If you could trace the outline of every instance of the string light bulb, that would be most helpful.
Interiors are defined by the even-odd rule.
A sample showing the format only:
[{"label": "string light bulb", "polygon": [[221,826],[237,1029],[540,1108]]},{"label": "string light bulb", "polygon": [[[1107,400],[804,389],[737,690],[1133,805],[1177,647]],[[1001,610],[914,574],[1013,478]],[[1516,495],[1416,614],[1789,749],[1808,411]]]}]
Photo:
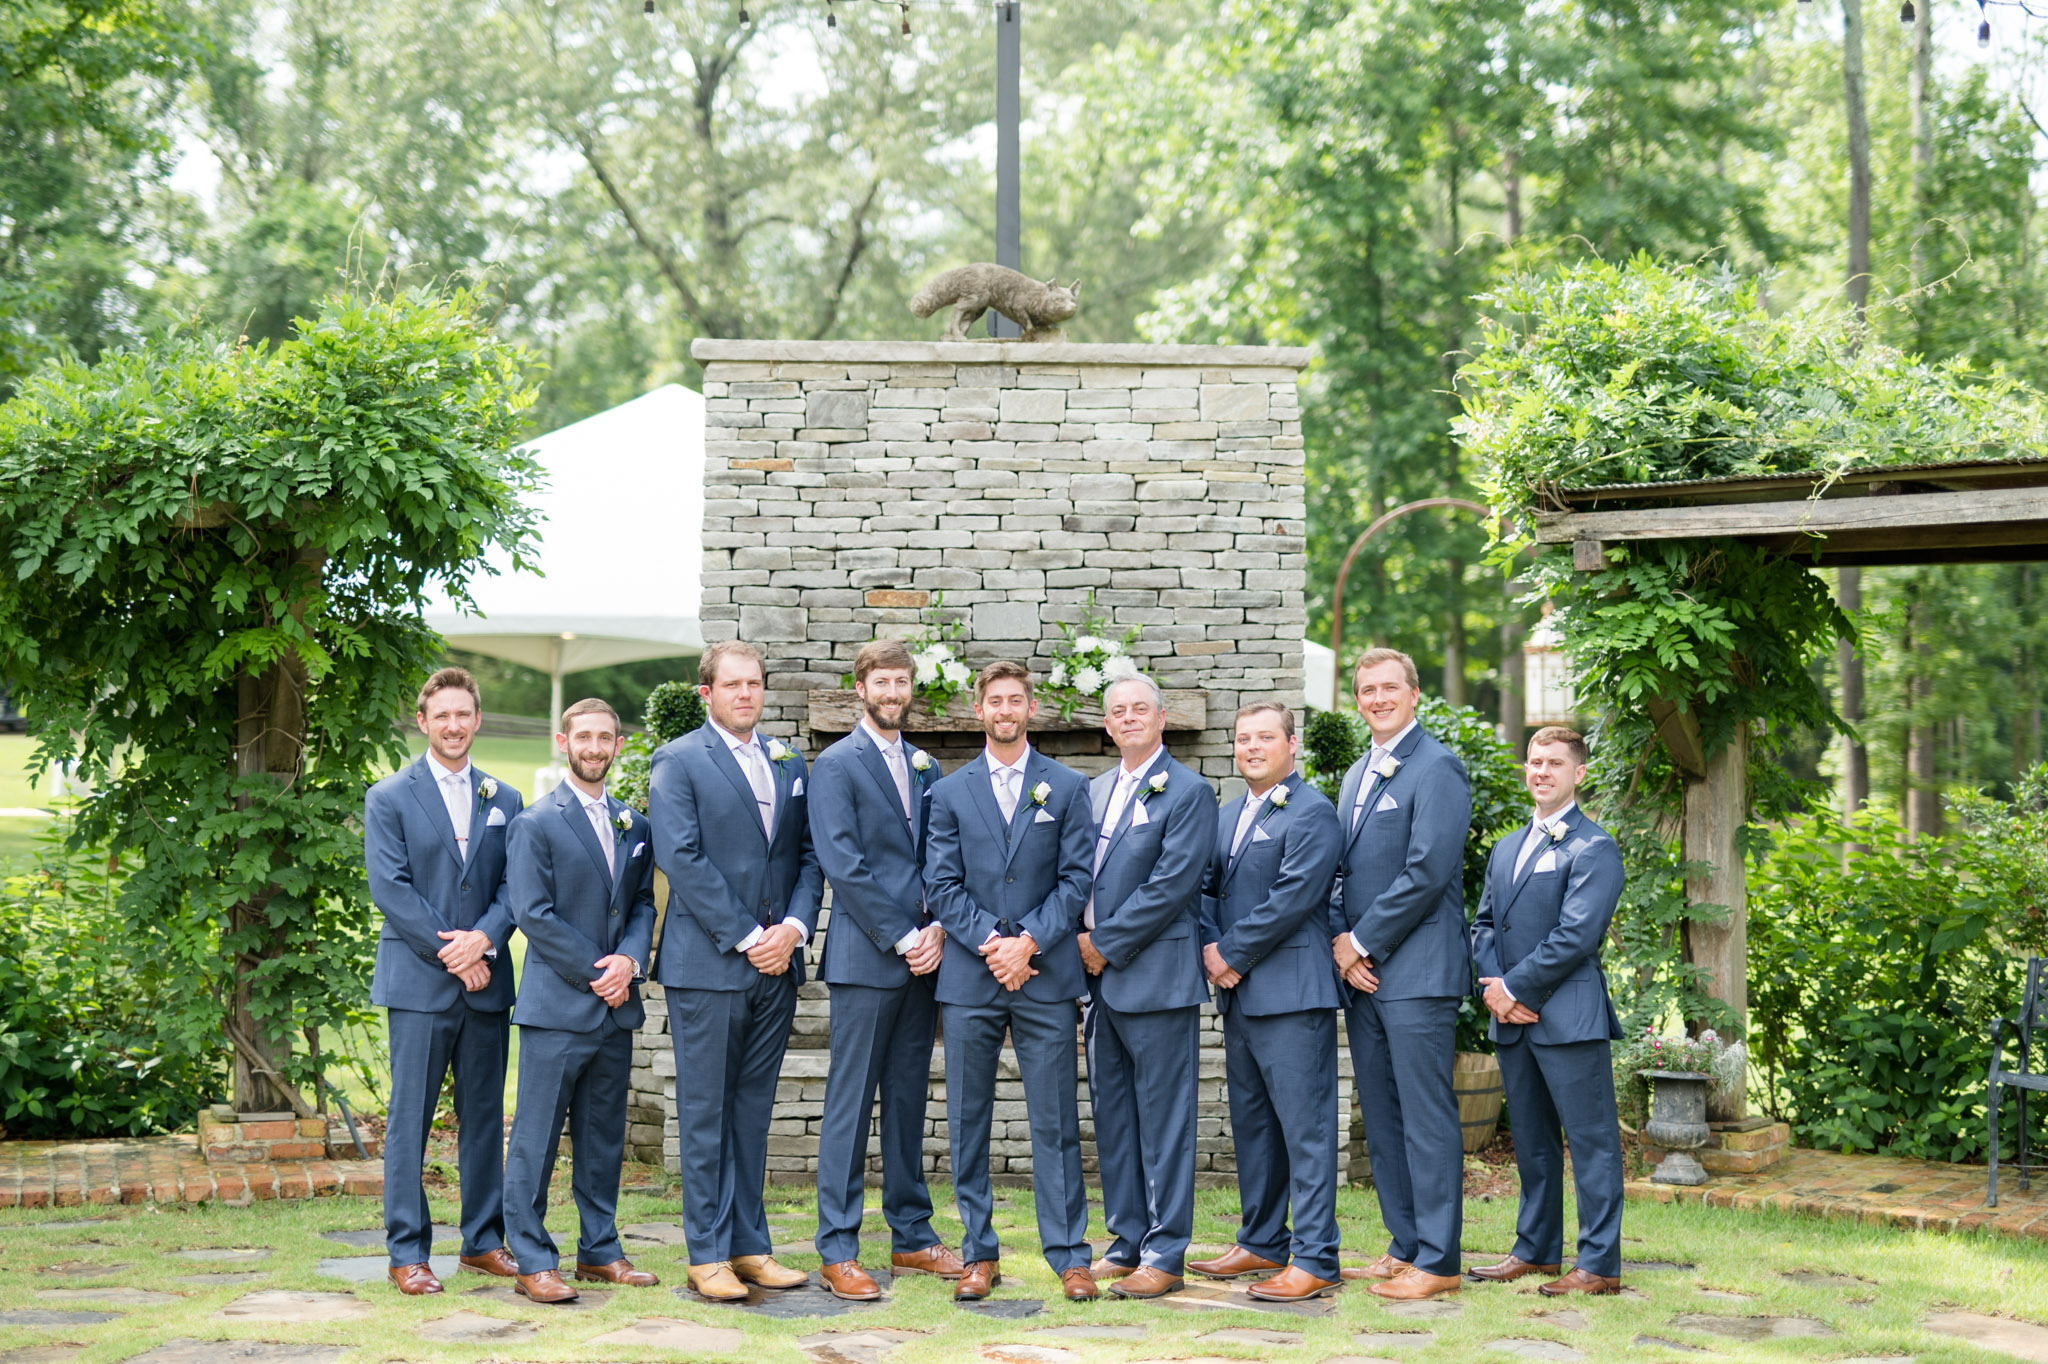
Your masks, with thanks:
[{"label": "string light bulb", "polygon": [[1899,22],[1903,25],[1912,25],[1916,19],[1916,11],[1912,0],[1903,0],[1899,13]]},{"label": "string light bulb", "polygon": [[652,16],[655,12],[655,5],[654,0],[643,0],[643,15]]},{"label": "string light bulb", "polygon": [[738,17],[739,23],[743,26],[749,26],[751,22],[749,12],[743,4],[739,10]]},{"label": "string light bulb", "polygon": [[827,0],[828,8],[828,15],[827,22],[828,28],[836,28],[837,24],[835,0]]},{"label": "string light bulb", "polygon": [[909,16],[909,6],[906,0],[900,6],[902,16],[900,30],[901,36],[907,37],[911,36],[912,31]]}]

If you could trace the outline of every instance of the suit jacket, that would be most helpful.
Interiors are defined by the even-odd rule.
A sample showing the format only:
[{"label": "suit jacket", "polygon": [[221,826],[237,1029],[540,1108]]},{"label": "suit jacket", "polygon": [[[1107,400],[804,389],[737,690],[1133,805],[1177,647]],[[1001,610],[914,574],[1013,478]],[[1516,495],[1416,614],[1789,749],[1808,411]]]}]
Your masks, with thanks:
[{"label": "suit jacket", "polygon": [[1495,843],[1470,938],[1479,976],[1501,978],[1512,995],[1540,1015],[1532,1025],[1490,1024],[1490,1035],[1501,1044],[1524,1038],[1546,1045],[1622,1037],[1605,980],[1600,950],[1623,888],[1624,872],[1618,846],[1602,827],[1576,807],[1564,814],[1565,837],[1531,854],[1518,879],[1513,872],[1528,826],[1519,827]]},{"label": "suit jacket", "polygon": [[[1094,836],[1085,777],[1032,748],[1014,818],[1006,827],[994,796],[985,752],[937,783],[932,792],[925,887],[931,910],[952,940],[938,970],[937,1000],[947,1004],[990,1005],[1003,1002],[1008,993],[997,983],[977,949],[991,932],[1008,937],[1028,932],[1039,948],[1032,963],[1040,973],[1026,981],[1020,992],[1037,1001],[1075,1000],[1087,992],[1087,980],[1075,939],[1089,890]],[[1030,797],[1041,782],[1049,788],[1042,805]]]},{"label": "suit jacket", "polygon": [[880,748],[864,725],[824,750],[811,767],[807,800],[812,840],[820,867],[831,888],[831,905],[821,957],[821,977],[826,983],[886,987],[905,985],[912,977],[904,958],[895,951],[895,943],[930,920],[925,911],[924,868],[931,793],[940,775],[935,762],[920,773],[915,762],[924,755],[905,740],[903,745],[915,822],[906,819],[902,801]]},{"label": "suit jacket", "polygon": [[[823,882],[809,833],[803,756],[790,746],[782,760],[769,762],[777,795],[772,832],[764,831],[753,788],[719,732],[708,723],[656,749],[650,765],[649,805],[655,863],[669,881],[669,899],[653,977],[662,985],[721,991],[746,990],[761,974],[737,947],[755,928],[792,919],[801,923],[807,936],[815,929]],[[796,952],[789,968],[798,986],[804,981],[804,952]]]},{"label": "suit jacket", "polygon": [[[1112,1008],[1128,1013],[1198,1006],[1208,996],[1197,935],[1201,886],[1209,868],[1215,837],[1216,793],[1202,777],[1173,758],[1162,746],[1122,810],[1092,884],[1095,925],[1090,941],[1109,963],[1093,983],[1093,993]],[[1099,845],[1103,819],[1121,768],[1121,763],[1090,782],[1091,824]],[[1148,783],[1163,772],[1165,788],[1153,793]]]},{"label": "suit jacket", "polygon": [[[438,1012],[460,999],[476,1010],[499,1011],[513,1006],[514,974],[507,945],[513,923],[505,882],[507,828],[524,804],[519,791],[500,781],[490,799],[481,794],[490,777],[472,763],[472,789],[477,805],[472,815],[467,860],[463,859],[428,753],[372,786],[365,798],[364,855],[372,898],[382,917],[372,991],[374,1006]],[[491,980],[482,990],[467,992],[437,957],[446,943],[436,934],[459,929],[482,930],[499,951],[490,963]]]},{"label": "suit jacket", "polygon": [[1342,848],[1332,900],[1331,937],[1349,930],[1372,956],[1380,1000],[1465,996],[1473,989],[1462,884],[1464,850],[1470,829],[1472,806],[1468,776],[1459,758],[1418,725],[1394,748],[1400,766],[1389,780],[1372,779],[1365,815],[1354,829],[1349,823],[1367,763],[1363,757],[1346,773],[1337,804]]},{"label": "suit jacket", "polygon": [[608,823],[606,836],[614,843],[614,866],[607,869],[605,852],[574,788],[566,781],[511,823],[507,876],[514,919],[528,941],[513,1020],[518,1025],[587,1033],[599,1027],[608,1013],[622,1030],[637,1029],[646,1018],[636,985],[617,1008],[608,1007],[590,988],[602,973],[593,963],[613,953],[629,956],[644,970],[650,962],[654,924],[653,867],[647,819],[613,797],[605,801],[613,822],[624,815],[630,826],[622,831]]},{"label": "suit jacket", "polygon": [[1203,941],[1215,943],[1226,963],[1244,977],[1235,988],[1217,990],[1219,1010],[1261,1016],[1338,1007],[1341,1003],[1326,916],[1341,843],[1339,821],[1332,803],[1295,771],[1274,788],[1287,790],[1285,806],[1263,808],[1233,859],[1230,846],[1246,801],[1243,796],[1225,806],[1217,816],[1215,847],[1202,901]]}]

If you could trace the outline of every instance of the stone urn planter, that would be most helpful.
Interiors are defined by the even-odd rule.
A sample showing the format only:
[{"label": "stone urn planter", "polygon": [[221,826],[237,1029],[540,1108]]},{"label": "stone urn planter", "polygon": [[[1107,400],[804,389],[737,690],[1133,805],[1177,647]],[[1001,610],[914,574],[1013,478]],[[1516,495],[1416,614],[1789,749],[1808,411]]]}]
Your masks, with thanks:
[{"label": "stone urn planter", "polygon": [[1647,1139],[1668,1152],[1651,1177],[1652,1182],[1689,1186],[1704,1184],[1710,1176],[1692,1153],[1707,1144],[1711,1136],[1706,1114],[1707,1098],[1714,1077],[1703,1072],[1646,1070],[1637,1073],[1653,1084],[1649,1119],[1643,1132]]}]

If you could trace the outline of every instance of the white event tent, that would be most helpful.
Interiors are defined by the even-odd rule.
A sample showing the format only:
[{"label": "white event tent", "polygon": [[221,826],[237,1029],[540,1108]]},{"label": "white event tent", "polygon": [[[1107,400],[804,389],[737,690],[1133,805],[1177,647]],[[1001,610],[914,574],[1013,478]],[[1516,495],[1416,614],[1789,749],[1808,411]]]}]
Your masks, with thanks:
[{"label": "white event tent", "polygon": [[544,575],[512,572],[509,555],[494,551],[488,560],[496,575],[478,575],[471,584],[476,609],[461,612],[443,596],[430,598],[424,618],[451,646],[530,666],[551,676],[550,723],[559,723],[565,672],[700,652],[703,646],[700,622],[705,402],[698,392],[671,383],[607,411],[542,436],[528,444],[544,470],[546,486],[534,499],[540,518],[533,557]]}]

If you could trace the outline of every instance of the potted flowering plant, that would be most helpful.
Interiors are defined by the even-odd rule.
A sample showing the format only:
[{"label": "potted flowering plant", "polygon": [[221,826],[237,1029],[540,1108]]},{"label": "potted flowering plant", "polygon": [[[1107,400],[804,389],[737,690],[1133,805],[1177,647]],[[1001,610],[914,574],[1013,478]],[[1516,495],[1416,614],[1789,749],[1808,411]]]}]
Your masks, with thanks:
[{"label": "potted flowering plant", "polygon": [[1134,627],[1119,637],[1107,633],[1108,619],[1096,613],[1092,591],[1080,622],[1061,626],[1064,641],[1055,645],[1052,654],[1053,662],[1046,688],[1063,721],[1071,718],[1082,705],[1100,698],[1109,684],[1140,671],[1128,648],[1140,635],[1141,627]]}]

